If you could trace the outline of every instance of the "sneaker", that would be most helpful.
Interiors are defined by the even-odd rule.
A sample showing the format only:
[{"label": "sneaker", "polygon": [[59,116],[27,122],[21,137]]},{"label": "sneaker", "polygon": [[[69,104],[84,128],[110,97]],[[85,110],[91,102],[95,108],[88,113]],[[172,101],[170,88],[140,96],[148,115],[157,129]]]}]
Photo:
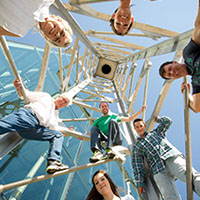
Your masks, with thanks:
[{"label": "sneaker", "polygon": [[48,160],[47,165],[47,169],[46,170],[48,174],[52,174],[58,171],[60,171],[68,169],[70,167],[67,165],[65,165],[58,161],[54,160]]},{"label": "sneaker", "polygon": [[105,157],[100,151],[96,150],[93,154],[93,156],[89,159],[91,163],[94,163],[101,160]]},{"label": "sneaker", "polygon": [[110,149],[106,149],[105,152],[106,150],[106,156],[110,159],[114,158],[116,156],[114,152]]}]

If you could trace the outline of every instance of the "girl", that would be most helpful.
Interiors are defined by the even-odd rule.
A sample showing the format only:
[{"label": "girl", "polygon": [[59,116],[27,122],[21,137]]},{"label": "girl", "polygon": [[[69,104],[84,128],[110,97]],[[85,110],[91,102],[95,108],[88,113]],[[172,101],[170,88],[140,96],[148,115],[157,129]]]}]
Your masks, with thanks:
[{"label": "girl", "polygon": [[101,170],[99,170],[95,172],[92,178],[93,187],[90,192],[86,199],[87,200],[135,200],[131,195],[127,195],[124,197],[120,197],[120,196],[115,185],[112,180],[105,171]]}]

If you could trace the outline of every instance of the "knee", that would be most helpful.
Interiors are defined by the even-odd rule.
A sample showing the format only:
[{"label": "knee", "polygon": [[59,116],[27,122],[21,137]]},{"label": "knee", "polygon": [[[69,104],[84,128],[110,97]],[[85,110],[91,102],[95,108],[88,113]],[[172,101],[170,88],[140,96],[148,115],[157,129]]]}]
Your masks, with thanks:
[{"label": "knee", "polygon": [[109,122],[109,125],[113,124],[118,125],[117,121],[113,119],[112,118]]},{"label": "knee", "polygon": [[109,125],[110,129],[112,127],[117,129],[118,130],[119,129],[119,125],[117,121],[112,119],[111,121],[110,119]]},{"label": "knee", "polygon": [[99,128],[95,127],[94,125],[91,129],[91,134],[95,134],[99,132],[100,131]]}]

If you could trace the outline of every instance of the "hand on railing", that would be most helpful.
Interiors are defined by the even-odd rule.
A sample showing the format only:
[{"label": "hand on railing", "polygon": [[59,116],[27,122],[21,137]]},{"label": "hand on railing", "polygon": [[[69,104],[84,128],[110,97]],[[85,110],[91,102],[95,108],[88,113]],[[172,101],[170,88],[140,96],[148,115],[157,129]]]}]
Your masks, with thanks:
[{"label": "hand on railing", "polygon": [[189,83],[186,84],[184,81],[181,85],[181,93],[183,94],[184,89],[188,88],[188,95],[190,92],[190,88],[191,88]]},{"label": "hand on railing", "polygon": [[[21,91],[22,85],[23,87],[22,81],[16,79],[14,79],[13,84],[16,89],[17,92],[19,97],[22,97],[23,96]],[[20,79],[22,80],[22,78]]]}]

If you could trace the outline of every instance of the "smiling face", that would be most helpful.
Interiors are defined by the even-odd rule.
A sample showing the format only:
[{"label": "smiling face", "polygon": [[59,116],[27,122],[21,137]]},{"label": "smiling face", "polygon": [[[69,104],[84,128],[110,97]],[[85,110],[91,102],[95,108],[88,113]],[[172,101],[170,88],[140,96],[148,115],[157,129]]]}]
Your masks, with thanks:
[{"label": "smiling face", "polygon": [[40,22],[40,28],[43,33],[47,39],[48,38],[51,42],[55,43],[55,45],[62,46],[71,40],[71,35],[65,29],[65,28],[62,23],[62,19],[58,17],[49,17],[47,18],[46,18],[45,22]]},{"label": "smiling face", "polygon": [[143,137],[145,132],[146,126],[143,122],[144,121],[136,121],[138,122],[134,122],[134,128],[135,130],[142,139]]},{"label": "smiling face", "polygon": [[172,79],[173,80],[178,79],[186,75],[187,72],[186,69],[183,64],[180,64],[174,61],[173,63],[165,65],[163,69],[164,69],[164,71],[163,76],[168,79]]},{"label": "smiling face", "polygon": [[108,115],[109,109],[108,104],[104,102],[103,101],[100,105],[100,110],[103,116],[104,116]]},{"label": "smiling face", "polygon": [[105,174],[99,173],[95,176],[94,177],[93,181],[96,188],[99,193],[103,196],[104,196],[108,193],[112,191],[110,185],[109,181],[108,180],[104,175]]},{"label": "smiling face", "polygon": [[130,8],[119,8],[116,13],[113,14],[112,17],[114,20],[114,26],[116,30],[116,31],[122,35],[126,34],[130,25],[133,20],[132,14]]}]

